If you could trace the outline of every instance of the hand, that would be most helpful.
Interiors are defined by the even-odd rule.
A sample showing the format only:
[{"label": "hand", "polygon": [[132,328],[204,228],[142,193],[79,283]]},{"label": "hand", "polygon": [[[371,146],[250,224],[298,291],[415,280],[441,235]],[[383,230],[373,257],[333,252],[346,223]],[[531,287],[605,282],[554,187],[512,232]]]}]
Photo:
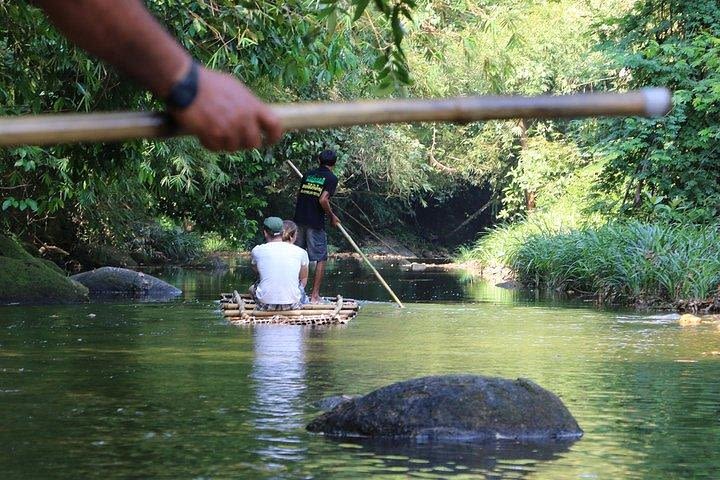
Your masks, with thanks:
[{"label": "hand", "polygon": [[243,148],[247,149],[258,148],[263,144],[263,134],[266,143],[275,143],[283,133],[279,119],[269,107],[252,94],[249,89],[231,75],[201,68],[198,77],[198,94],[190,106],[182,110],[170,112],[183,131],[197,136],[205,148],[215,151],[235,151]]},{"label": "hand", "polygon": [[333,214],[330,220],[331,226],[335,227],[339,227],[337,226],[340,225],[340,221],[338,217],[337,216]]}]

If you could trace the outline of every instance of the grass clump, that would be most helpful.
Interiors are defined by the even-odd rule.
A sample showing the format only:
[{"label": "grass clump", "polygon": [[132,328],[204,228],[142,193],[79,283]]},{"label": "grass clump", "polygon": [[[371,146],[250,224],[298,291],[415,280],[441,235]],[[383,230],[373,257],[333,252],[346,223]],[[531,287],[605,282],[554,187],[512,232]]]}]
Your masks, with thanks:
[{"label": "grass clump", "polygon": [[589,227],[563,232],[549,233],[537,232],[526,237],[509,258],[508,266],[514,270],[522,283],[556,291],[572,291],[597,295],[601,301],[631,303],[646,305],[676,304],[682,302],[704,301],[716,294],[720,278],[720,226],[669,225],[634,221],[609,223],[598,228]]}]

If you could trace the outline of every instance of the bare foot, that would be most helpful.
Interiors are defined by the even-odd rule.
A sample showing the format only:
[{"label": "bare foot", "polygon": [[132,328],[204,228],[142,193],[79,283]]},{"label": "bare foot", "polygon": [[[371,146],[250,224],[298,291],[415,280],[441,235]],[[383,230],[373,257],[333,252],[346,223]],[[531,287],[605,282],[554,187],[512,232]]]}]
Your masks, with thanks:
[{"label": "bare foot", "polygon": [[310,303],[315,304],[316,304],[320,303],[320,299],[319,294],[314,294],[311,296]]}]

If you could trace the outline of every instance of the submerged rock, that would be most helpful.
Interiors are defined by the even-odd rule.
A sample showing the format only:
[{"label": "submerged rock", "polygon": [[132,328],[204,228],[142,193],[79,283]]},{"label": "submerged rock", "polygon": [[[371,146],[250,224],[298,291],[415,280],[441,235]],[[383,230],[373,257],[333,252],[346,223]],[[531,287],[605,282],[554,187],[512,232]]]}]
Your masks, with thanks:
[{"label": "submerged rock", "polygon": [[88,289],[68,278],[60,268],[47,260],[32,256],[14,239],[9,236],[0,234],[0,304],[60,304],[84,302],[88,300]]},{"label": "submerged rock", "polygon": [[701,318],[692,314],[687,313],[682,315],[681,315],[678,321],[681,326],[693,326],[698,325],[702,322]]},{"label": "submerged rock", "polygon": [[113,267],[104,267],[72,276],[71,278],[88,288],[91,294],[116,294],[158,299],[174,297],[180,295],[182,291],[164,281],[150,275],[128,269]]},{"label": "submerged rock", "polygon": [[332,410],[321,415],[307,426],[307,430],[334,436],[354,436],[380,438],[410,438],[418,440],[487,440],[510,439],[520,440],[543,439],[577,439],[583,433],[572,415],[557,396],[526,379],[508,380],[500,378],[469,375],[429,376],[397,383],[376,390],[362,397],[342,402]]}]

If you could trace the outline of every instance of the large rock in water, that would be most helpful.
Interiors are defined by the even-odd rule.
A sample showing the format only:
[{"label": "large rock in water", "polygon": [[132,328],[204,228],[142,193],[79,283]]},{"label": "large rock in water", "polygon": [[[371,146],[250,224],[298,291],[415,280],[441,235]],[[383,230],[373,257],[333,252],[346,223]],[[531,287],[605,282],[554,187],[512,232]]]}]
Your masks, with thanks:
[{"label": "large rock in water", "polygon": [[515,439],[523,440],[579,438],[583,433],[572,415],[557,396],[526,379],[510,380],[498,378],[468,375],[451,375],[420,378],[393,384],[374,391],[362,397],[346,401],[312,421],[306,429],[334,436],[358,436],[378,438],[412,438],[418,440],[479,440]]},{"label": "large rock in water", "polygon": [[127,269],[115,267],[104,267],[72,276],[71,278],[88,288],[91,294],[100,295],[106,294],[111,295],[124,295],[159,299],[176,297],[183,292],[179,289],[153,276]]},{"label": "large rock in water", "polygon": [[88,300],[88,290],[81,285],[74,282],[66,276],[62,270],[50,261],[34,257],[27,252],[17,241],[9,236],[0,234],[0,304],[56,304],[84,302]]}]

